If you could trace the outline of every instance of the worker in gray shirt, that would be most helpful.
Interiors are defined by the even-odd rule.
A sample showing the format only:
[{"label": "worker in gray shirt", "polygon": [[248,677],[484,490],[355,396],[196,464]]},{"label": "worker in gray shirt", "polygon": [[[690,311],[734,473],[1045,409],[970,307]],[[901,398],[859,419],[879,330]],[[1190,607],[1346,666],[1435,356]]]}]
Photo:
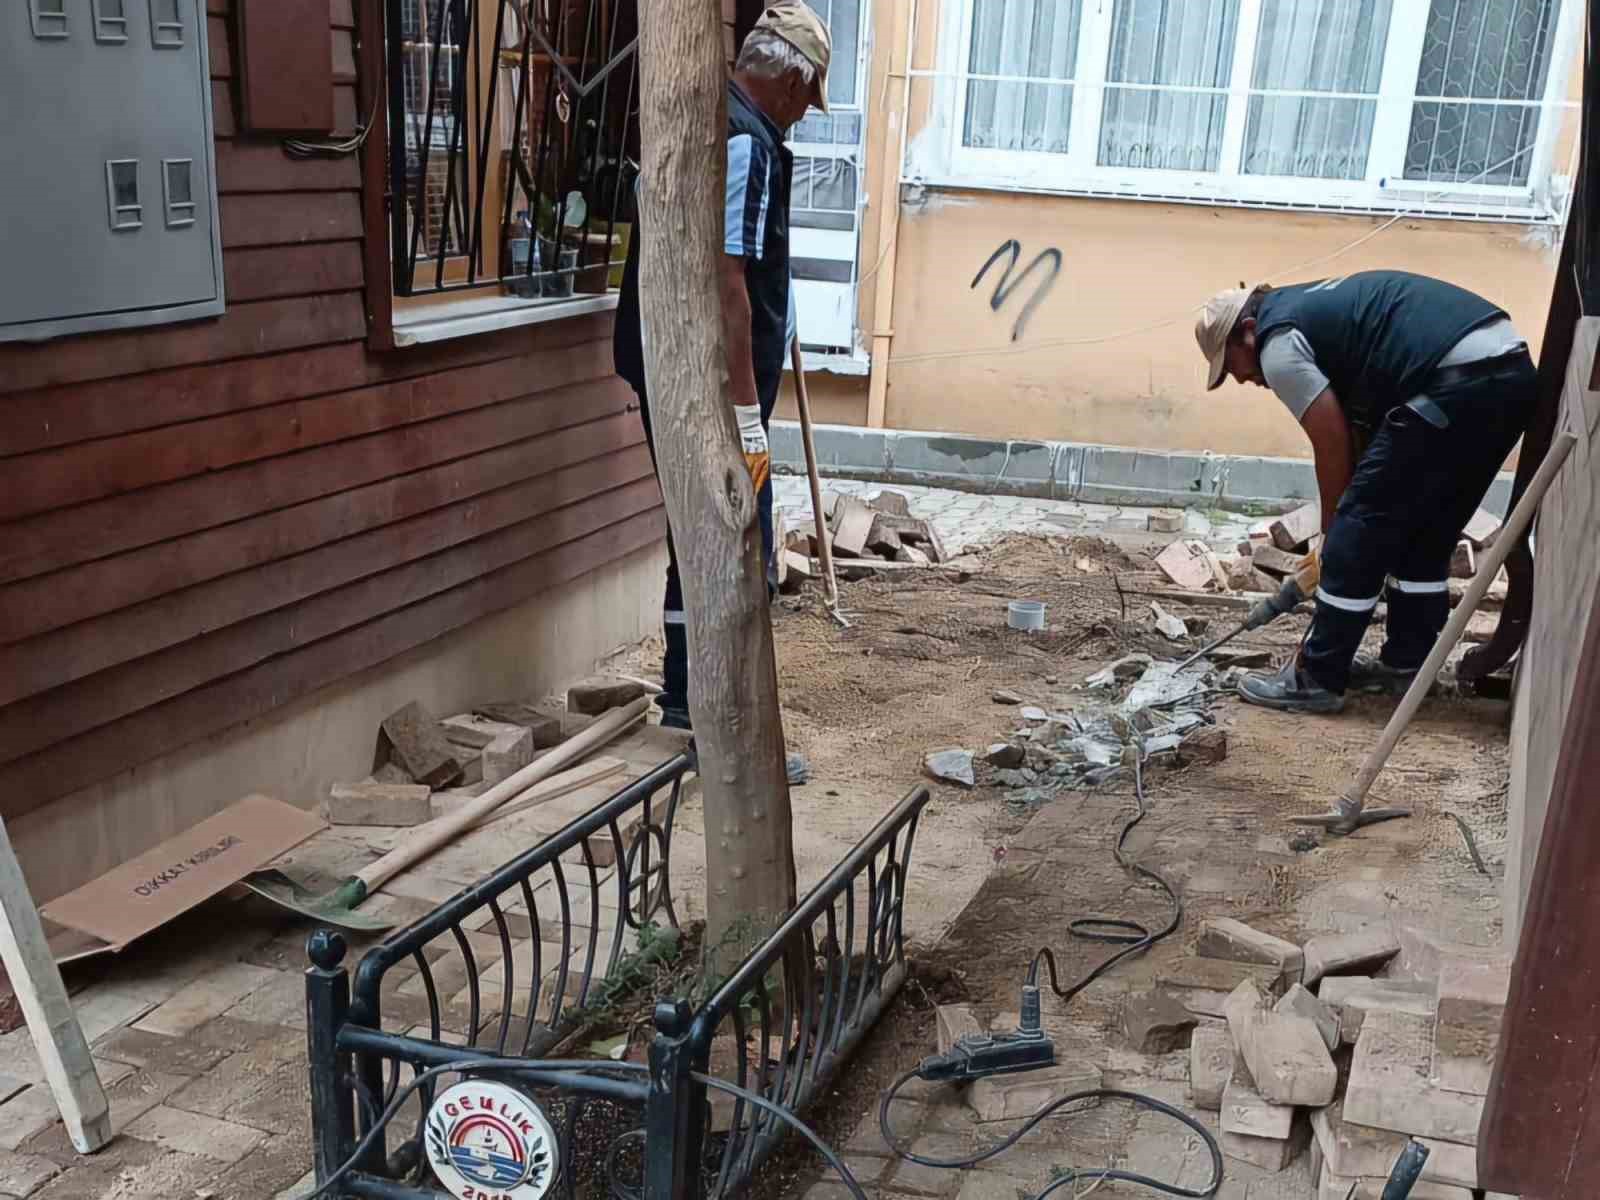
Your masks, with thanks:
[{"label": "worker in gray shirt", "polygon": [[[1270,388],[1301,424],[1313,447],[1324,537],[1317,564],[1316,611],[1312,628],[1300,653],[1276,673],[1247,676],[1238,687],[1245,701],[1290,711],[1330,712],[1342,709],[1346,690],[1399,690],[1408,685],[1430,651],[1447,618],[1450,561],[1462,530],[1528,423],[1534,402],[1535,370],[1526,345],[1501,307],[1447,282],[1398,271],[1371,271],[1275,288],[1265,285],[1222,292],[1207,303],[1194,332],[1208,364],[1208,388],[1218,388],[1225,377]],[[1357,656],[1360,642],[1379,600],[1387,598],[1386,640],[1378,657]]]}]

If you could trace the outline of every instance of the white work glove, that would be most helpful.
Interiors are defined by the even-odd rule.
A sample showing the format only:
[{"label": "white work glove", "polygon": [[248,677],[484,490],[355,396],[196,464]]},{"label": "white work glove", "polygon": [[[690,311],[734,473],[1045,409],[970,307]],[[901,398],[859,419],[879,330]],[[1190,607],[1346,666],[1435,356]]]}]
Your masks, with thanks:
[{"label": "white work glove", "polygon": [[734,410],[743,451],[754,489],[758,492],[766,482],[770,474],[770,452],[767,432],[762,423],[759,405],[735,405]]}]

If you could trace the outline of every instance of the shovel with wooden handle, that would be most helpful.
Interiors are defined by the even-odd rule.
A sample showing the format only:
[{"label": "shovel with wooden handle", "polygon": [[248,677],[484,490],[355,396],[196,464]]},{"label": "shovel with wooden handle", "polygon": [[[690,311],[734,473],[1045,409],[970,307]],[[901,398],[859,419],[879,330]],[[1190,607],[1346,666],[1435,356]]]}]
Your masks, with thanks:
[{"label": "shovel with wooden handle", "polygon": [[357,907],[391,878],[419,862],[491,816],[495,810],[622,733],[643,717],[651,701],[642,697],[601,717],[593,725],[456,810],[417,827],[401,844],[324,893],[315,893],[281,871],[269,869],[254,872],[240,881],[255,894],[290,911],[328,925],[359,932],[376,932],[392,927],[395,921],[356,912]]},{"label": "shovel with wooden handle", "polygon": [[[814,517],[814,528],[824,582],[825,603],[831,615],[845,628],[849,628],[849,623],[840,611],[836,576],[832,556],[826,515],[824,508],[815,451],[812,424],[802,351],[797,334],[791,344],[797,407]],[[777,554],[784,553],[785,547],[774,547]]]}]

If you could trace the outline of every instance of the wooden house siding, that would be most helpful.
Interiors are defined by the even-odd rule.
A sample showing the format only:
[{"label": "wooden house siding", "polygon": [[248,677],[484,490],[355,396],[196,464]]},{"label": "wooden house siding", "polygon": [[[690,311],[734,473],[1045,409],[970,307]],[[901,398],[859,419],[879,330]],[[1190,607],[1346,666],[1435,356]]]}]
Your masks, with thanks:
[{"label": "wooden house siding", "polygon": [[[631,390],[611,373],[610,316],[583,317],[400,351],[369,349],[363,234],[385,244],[384,228],[365,228],[359,160],[287,158],[275,141],[236,137],[228,0],[207,0],[227,313],[212,321],[0,347],[0,817],[10,818],[237,725],[660,541],[666,524]],[[352,0],[331,0],[329,39],[340,128],[359,123]]]}]

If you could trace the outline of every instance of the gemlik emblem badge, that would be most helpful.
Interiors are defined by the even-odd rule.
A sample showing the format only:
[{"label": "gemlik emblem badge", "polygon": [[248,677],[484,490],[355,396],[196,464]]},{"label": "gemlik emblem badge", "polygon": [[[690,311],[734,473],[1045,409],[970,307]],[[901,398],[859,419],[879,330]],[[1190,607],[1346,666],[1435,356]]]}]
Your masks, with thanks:
[{"label": "gemlik emblem badge", "polygon": [[430,1163],[438,1180],[460,1200],[542,1200],[550,1191],[559,1167],[554,1129],[539,1108],[523,1094],[504,1084],[486,1081],[465,1081],[448,1088],[434,1101],[427,1120],[426,1143]]}]

